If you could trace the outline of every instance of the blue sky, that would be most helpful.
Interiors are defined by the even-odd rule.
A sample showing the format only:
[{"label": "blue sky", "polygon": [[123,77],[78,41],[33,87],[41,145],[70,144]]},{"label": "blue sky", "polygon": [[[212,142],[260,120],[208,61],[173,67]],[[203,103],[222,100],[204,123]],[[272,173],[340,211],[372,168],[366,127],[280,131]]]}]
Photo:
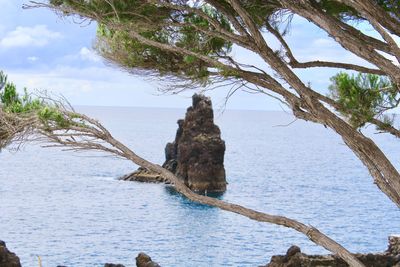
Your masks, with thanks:
[{"label": "blue sky", "polygon": [[[96,28],[95,23],[76,24],[69,18],[61,18],[51,11],[46,9],[36,9],[22,10],[22,4],[29,2],[22,0],[0,0],[0,69],[6,72],[11,80],[21,88],[26,86],[30,89],[43,89],[64,95],[74,105],[131,106],[162,107],[183,108],[189,105],[191,92],[177,95],[161,95],[157,89],[163,86],[159,82],[151,81],[145,77],[135,77],[115,67],[105,63],[95,53],[92,49],[92,44],[95,38]],[[347,52],[340,47],[321,30],[302,19],[296,18],[293,22],[291,33],[288,40],[299,60],[306,60],[319,59],[365,64],[362,60]],[[231,109],[245,109],[282,110],[279,102],[264,95],[249,94],[244,92],[237,92],[229,101],[226,108]],[[327,92],[330,77],[336,73],[336,69],[311,69],[298,71],[304,82],[310,82],[314,88],[321,92]],[[253,54],[239,49],[234,49],[234,56],[244,62],[254,64],[266,69],[265,64]],[[215,107],[221,107],[229,88],[221,88],[206,94],[212,95]],[[276,43],[270,36],[265,36],[272,44]]]}]

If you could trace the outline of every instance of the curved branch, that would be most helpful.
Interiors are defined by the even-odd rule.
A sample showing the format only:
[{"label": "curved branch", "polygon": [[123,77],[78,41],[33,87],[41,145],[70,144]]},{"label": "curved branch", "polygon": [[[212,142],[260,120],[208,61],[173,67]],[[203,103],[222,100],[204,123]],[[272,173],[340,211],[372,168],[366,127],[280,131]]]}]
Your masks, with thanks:
[{"label": "curved branch", "polygon": [[288,64],[293,68],[303,68],[318,67],[322,67],[337,68],[351,70],[357,71],[363,73],[367,73],[381,75],[385,75],[385,72],[382,71],[378,69],[373,69],[353,64],[345,63],[332,62],[322,61],[316,60],[318,61],[303,62],[299,62],[295,59],[291,59],[293,60]]},{"label": "curved branch", "polygon": [[[380,6],[372,3],[368,0],[359,1],[339,0],[341,2],[357,10],[362,16],[368,20],[375,29],[387,43],[391,49],[392,54],[395,56],[400,64],[400,49],[395,41],[381,25],[385,25],[389,27],[389,31],[390,29],[395,35],[395,31],[393,31],[391,17],[386,15],[382,16],[385,13]],[[400,23],[395,23],[397,30],[400,28]],[[400,38],[400,34],[396,34],[399,36]]]},{"label": "curved branch", "polygon": [[287,8],[312,22],[322,29],[324,30],[346,49],[358,56],[372,63],[391,77],[396,84],[400,86],[400,74],[399,67],[376,51],[377,47],[365,42],[355,34],[348,31],[349,26],[343,23],[337,19],[325,13],[314,5],[310,1],[280,0],[281,3]]},{"label": "curved branch", "polygon": [[356,10],[361,13],[361,15],[365,16],[365,14],[370,14],[375,21],[380,24],[387,29],[392,33],[400,37],[400,32],[399,21],[392,17],[388,15],[386,11],[380,6],[376,4],[376,1],[364,0],[337,0],[335,1],[340,2],[352,7]]},{"label": "curved branch", "polygon": [[279,31],[275,29],[267,22],[266,27],[278,40],[286,50],[286,54],[289,59],[289,65],[293,68],[299,68],[322,67],[339,68],[358,71],[364,73],[368,73],[380,75],[385,75],[384,72],[378,69],[373,69],[353,64],[334,62],[321,61],[299,62],[297,60],[294,56],[289,46],[282,36]]},{"label": "curved branch", "polygon": [[391,125],[383,122],[380,120],[376,118],[372,118],[369,122],[376,125],[377,127],[385,132],[389,133],[398,138],[400,138],[400,130],[398,129],[397,129]]}]

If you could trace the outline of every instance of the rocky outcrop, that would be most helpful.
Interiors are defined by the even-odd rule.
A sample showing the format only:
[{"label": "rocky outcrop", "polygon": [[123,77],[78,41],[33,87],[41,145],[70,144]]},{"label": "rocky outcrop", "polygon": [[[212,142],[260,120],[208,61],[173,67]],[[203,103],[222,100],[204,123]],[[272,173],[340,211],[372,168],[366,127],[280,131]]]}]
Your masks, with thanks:
[{"label": "rocky outcrop", "polygon": [[188,187],[195,191],[206,191],[220,192],[226,190],[226,182],[224,164],[225,143],[221,138],[220,128],[214,124],[214,118],[211,100],[205,96],[195,94],[192,98],[192,106],[187,109],[185,119],[178,121],[178,128],[174,142],[167,144],[165,150],[166,160],[163,166],[168,169],[182,179]]},{"label": "rocky outcrop", "polygon": [[[174,142],[166,144],[165,153],[166,160],[162,165],[184,181],[186,185],[194,191],[203,192],[225,192],[227,183],[225,175],[224,162],[225,144],[221,137],[221,133],[219,127],[214,124],[214,117],[211,100],[203,95],[195,94],[192,98],[192,106],[187,109],[186,115],[184,120],[178,120],[178,128]],[[129,175],[124,176],[120,179],[132,181],[161,182],[165,182],[165,180],[157,174],[152,173],[146,170],[139,168],[139,170]]]},{"label": "rocky outcrop", "polygon": [[137,257],[136,258],[136,266],[139,267],[161,267],[156,262],[152,261],[152,260],[147,254],[143,253],[139,253]]},{"label": "rocky outcrop", "polygon": [[129,181],[145,182],[150,183],[168,183],[163,177],[156,173],[154,173],[145,169],[141,167],[140,167],[134,172],[121,177],[120,180]]},{"label": "rocky outcrop", "polygon": [[[146,254],[142,252],[138,254],[138,255],[136,258],[136,266],[139,267],[161,267],[156,262],[152,261],[152,259]],[[105,263],[104,267],[124,267],[124,265],[120,264]],[[1,267],[1,264],[0,266]]]},{"label": "rocky outcrop", "polygon": [[20,261],[18,256],[16,256],[16,254],[9,251],[7,247],[5,242],[0,240],[0,267],[21,267]]},{"label": "rocky outcrop", "polygon": [[393,236],[389,236],[389,245],[387,250],[387,254],[388,253],[392,255],[397,255],[400,259],[400,235],[391,235]]},{"label": "rocky outcrop", "polygon": [[[307,255],[301,252],[299,247],[295,246],[291,246],[285,255],[272,256],[270,263],[263,267],[320,267],[324,266],[329,267],[346,267],[349,265],[335,255]],[[387,251],[382,253],[354,254],[366,267],[400,267],[400,236],[391,236],[389,239],[389,246]]]}]

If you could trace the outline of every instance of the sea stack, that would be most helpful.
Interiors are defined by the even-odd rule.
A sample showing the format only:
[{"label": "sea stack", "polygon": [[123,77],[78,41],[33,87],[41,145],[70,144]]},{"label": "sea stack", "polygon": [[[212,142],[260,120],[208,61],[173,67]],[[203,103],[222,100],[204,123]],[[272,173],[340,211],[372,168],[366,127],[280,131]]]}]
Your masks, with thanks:
[{"label": "sea stack", "polygon": [[[214,124],[214,115],[210,98],[200,94],[194,94],[192,98],[192,106],[187,109],[186,115],[183,120],[178,120],[178,129],[176,133],[175,140],[171,143],[167,143],[165,150],[165,160],[163,167],[169,170],[185,182],[185,183],[191,190],[202,193],[205,192],[222,192],[226,191],[226,178],[224,164],[225,143],[221,138],[221,133],[219,127]],[[166,182],[160,175],[152,173],[140,167],[138,170],[131,174],[121,177],[122,180],[146,182]]]},{"label": "sea stack", "polygon": [[174,142],[167,144],[165,150],[166,160],[163,167],[168,169],[182,179],[188,187],[194,191],[206,192],[224,192],[226,189],[226,179],[224,165],[225,142],[221,138],[221,133],[219,127],[214,124],[214,117],[211,100],[207,97],[196,93],[192,98],[192,106],[187,109],[186,115],[184,120],[178,120],[178,128]]}]

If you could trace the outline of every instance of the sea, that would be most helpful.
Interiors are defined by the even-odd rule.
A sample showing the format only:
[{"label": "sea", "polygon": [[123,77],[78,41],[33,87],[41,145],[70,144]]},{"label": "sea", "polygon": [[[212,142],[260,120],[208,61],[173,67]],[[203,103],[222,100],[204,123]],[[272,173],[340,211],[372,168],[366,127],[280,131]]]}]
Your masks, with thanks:
[{"label": "sea", "polygon": [[[121,263],[128,267],[135,267],[135,258],[139,252],[144,252],[163,267],[258,266],[267,264],[273,254],[284,254],[291,245],[298,245],[304,253],[329,253],[310,241],[303,235],[289,228],[259,222],[212,207],[193,203],[166,185],[119,181],[117,178],[136,169],[133,163],[104,154],[92,152],[83,153],[65,151],[61,148],[44,148],[42,143],[22,145],[18,151],[4,150],[0,152],[0,239],[6,242],[8,248],[19,256],[23,267],[39,266],[39,257],[43,267],[63,266],[74,267],[102,266],[106,263]],[[215,119],[226,143],[225,164],[228,183],[227,192],[218,198],[271,214],[286,216],[316,227],[352,252],[377,252],[386,250],[388,235],[400,233],[400,210],[377,188],[367,170],[337,134],[323,126],[294,119],[292,115],[283,111],[259,111],[215,110]],[[114,136],[144,158],[159,164],[163,164],[165,144],[174,140],[177,127],[176,121],[184,117],[185,109],[103,107],[78,107],[79,111],[94,117],[104,124]],[[400,141],[389,135],[377,133],[373,127],[362,130],[377,143],[399,169]]]}]

